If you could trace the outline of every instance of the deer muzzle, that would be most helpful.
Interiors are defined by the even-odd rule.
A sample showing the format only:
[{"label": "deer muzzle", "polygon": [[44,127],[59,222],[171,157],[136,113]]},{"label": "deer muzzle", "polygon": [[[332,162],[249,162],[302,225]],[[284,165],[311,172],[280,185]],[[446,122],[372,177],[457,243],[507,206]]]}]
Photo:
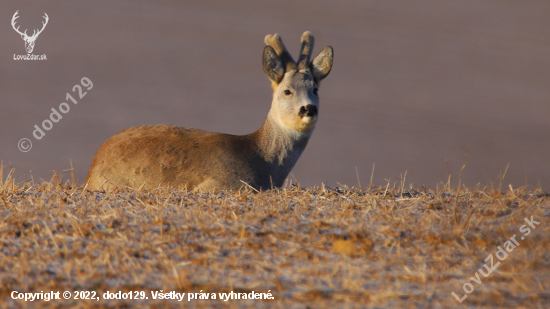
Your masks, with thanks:
[{"label": "deer muzzle", "polygon": [[318,110],[316,106],[311,104],[308,104],[310,105],[300,107],[299,116],[302,118],[307,116],[308,117],[312,117],[317,115],[318,114]]}]

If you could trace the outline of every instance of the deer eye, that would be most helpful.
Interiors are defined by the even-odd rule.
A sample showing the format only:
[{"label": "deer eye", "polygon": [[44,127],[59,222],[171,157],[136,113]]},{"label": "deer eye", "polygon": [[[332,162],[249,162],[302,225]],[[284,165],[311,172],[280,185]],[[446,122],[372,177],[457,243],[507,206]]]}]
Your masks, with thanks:
[{"label": "deer eye", "polygon": [[292,94],[293,93],[289,90],[285,90],[284,93],[284,94],[288,96]]},{"label": "deer eye", "polygon": [[313,93],[315,94],[313,95],[318,95],[318,88],[314,88]]}]

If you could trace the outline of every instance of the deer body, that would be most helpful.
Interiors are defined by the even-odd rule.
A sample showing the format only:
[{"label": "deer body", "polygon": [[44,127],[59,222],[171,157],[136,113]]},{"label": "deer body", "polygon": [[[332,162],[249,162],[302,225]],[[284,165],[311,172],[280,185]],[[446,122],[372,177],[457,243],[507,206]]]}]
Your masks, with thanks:
[{"label": "deer body", "polygon": [[281,186],[303,152],[314,129],[317,119],[319,102],[317,91],[320,80],[327,76],[332,66],[332,47],[327,47],[310,63],[310,55],[313,44],[313,37],[307,31],[302,37],[302,50],[298,63],[294,62],[277,34],[266,36],[266,46],[263,56],[264,71],[272,83],[274,94],[271,108],[266,121],[260,129],[251,134],[239,136],[166,125],[146,126],[130,128],[113,136],[101,146],[92,162],[86,182],[87,187],[92,190],[108,190],[113,188],[136,187],[153,188],[159,186],[205,190],[218,189],[237,190],[246,184],[258,189],[267,189]]}]

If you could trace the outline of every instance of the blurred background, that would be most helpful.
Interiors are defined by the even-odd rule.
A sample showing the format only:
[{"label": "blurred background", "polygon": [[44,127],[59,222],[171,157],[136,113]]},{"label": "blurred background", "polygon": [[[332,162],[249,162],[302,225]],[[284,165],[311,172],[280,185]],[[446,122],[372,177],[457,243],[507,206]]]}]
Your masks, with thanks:
[{"label": "blurred background", "polygon": [[[128,127],[163,123],[233,134],[249,134],[263,125],[270,107],[272,91],[262,69],[261,58],[265,34],[279,33],[296,59],[301,34],[308,29],[316,36],[315,56],[325,45],[333,45],[335,52],[334,69],[320,87],[320,120],[307,148],[291,174],[304,186],[348,184],[368,186],[375,163],[373,185],[399,184],[406,174],[406,184],[434,188],[452,177],[452,186],[461,182],[469,186],[498,184],[506,170],[503,185],[550,188],[549,156],[550,152],[550,1],[476,1],[472,0],[362,1],[127,1],[2,1],[0,13],[0,158],[7,167],[13,167],[18,180],[29,178],[49,180],[54,173],[69,169],[72,160],[76,177],[83,184],[94,153],[109,137]],[[47,54],[47,61],[15,61],[13,56],[26,54],[24,42],[9,24],[17,9],[20,16],[16,23],[29,34],[42,26],[44,11],[49,15],[49,23],[37,39],[33,55]],[[33,136],[34,125],[40,125],[65,100],[67,91],[80,101],[57,123],[38,141]],[[71,91],[83,76],[91,79],[94,85],[81,100]],[[32,140],[32,149],[24,154],[18,148],[18,141],[23,138]]]}]

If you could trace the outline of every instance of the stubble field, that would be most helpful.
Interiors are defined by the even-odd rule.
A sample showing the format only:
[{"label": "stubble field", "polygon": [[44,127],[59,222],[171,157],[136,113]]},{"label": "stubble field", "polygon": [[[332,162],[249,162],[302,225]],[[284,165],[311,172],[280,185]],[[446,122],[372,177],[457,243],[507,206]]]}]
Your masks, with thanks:
[{"label": "stubble field", "polygon": [[[486,307],[543,308],[550,303],[550,201],[548,193],[532,189],[454,188],[448,184],[432,190],[419,189],[404,190],[402,184],[365,189],[341,187],[302,188],[289,184],[285,188],[262,192],[245,189],[240,192],[194,192],[160,189],[152,191],[132,190],[109,193],[91,192],[57,178],[41,183],[26,182],[16,183],[10,176],[0,184],[0,302],[6,308],[46,307],[69,308],[222,308],[375,308],[382,307],[411,308]],[[29,302],[11,297],[24,293],[71,292],[71,298]],[[247,293],[253,292],[273,296],[272,300],[220,299],[221,293]],[[105,300],[103,295],[107,292],[131,293],[133,298],[148,297],[148,299]],[[183,300],[153,299],[154,293],[171,293],[185,293]],[[85,297],[96,296],[99,300],[74,300],[75,291],[90,291],[77,294]],[[188,293],[197,298],[207,296],[211,299],[190,299]],[[467,297],[460,304],[452,292],[459,298]]]}]

